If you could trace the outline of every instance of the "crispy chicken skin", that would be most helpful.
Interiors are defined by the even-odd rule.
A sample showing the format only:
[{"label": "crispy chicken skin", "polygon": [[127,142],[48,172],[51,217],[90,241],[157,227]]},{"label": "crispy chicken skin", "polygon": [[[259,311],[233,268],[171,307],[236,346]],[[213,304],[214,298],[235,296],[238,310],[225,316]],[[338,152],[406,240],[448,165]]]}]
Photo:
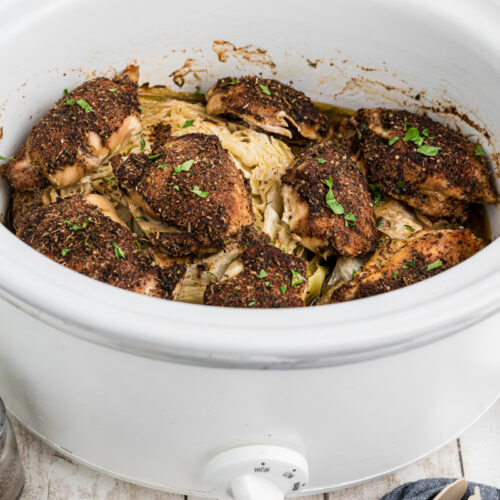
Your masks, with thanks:
[{"label": "crispy chicken skin", "polygon": [[306,261],[290,254],[285,253],[273,246],[258,243],[249,247],[239,258],[231,264],[226,273],[229,277],[218,282],[210,284],[205,291],[204,304],[231,307],[273,308],[284,307],[298,307],[303,306],[307,289],[306,270]]},{"label": "crispy chicken skin", "polygon": [[345,283],[335,290],[331,297],[331,302],[337,302],[351,300],[375,295],[407,286],[433,276],[463,261],[483,248],[484,244],[483,240],[475,236],[467,229],[445,230],[434,230],[422,229],[406,240],[388,239],[381,243],[378,249],[351,281]]},{"label": "crispy chicken skin", "polygon": [[[497,198],[489,176],[484,156],[475,156],[475,145],[460,134],[424,116],[414,114],[406,111],[376,108],[359,110],[350,120],[346,128],[356,129],[357,133],[352,134],[354,148],[359,150],[370,182],[379,185],[383,191],[419,210],[424,214],[432,218],[447,217],[460,220],[465,219],[467,206],[471,203],[495,203]],[[416,128],[425,145],[441,148],[433,157],[417,151],[419,145],[411,140],[403,140],[411,127]],[[390,146],[389,139],[400,137]]]},{"label": "crispy chicken skin", "polygon": [[254,219],[249,191],[242,175],[216,136],[203,134],[189,134],[179,137],[168,137],[162,148],[149,155],[132,155],[124,162],[117,158],[112,160],[116,177],[132,202],[143,209],[146,215],[154,218],[171,227],[172,231],[149,234],[152,243],[168,256],[183,256],[193,254],[207,254],[223,248],[225,243],[241,234],[243,229],[253,224]]},{"label": "crispy chicken skin", "polygon": [[59,188],[73,184],[97,167],[104,158],[115,151],[132,136],[137,134],[141,131],[140,112],[138,106],[137,91],[138,69],[134,66],[129,66],[122,75],[113,80],[101,77],[87,81],[60,99],[50,111],[35,126],[23,149],[11,163],[8,168],[7,174],[13,188],[17,190],[34,190],[42,176],[48,179],[54,186]]},{"label": "crispy chicken skin", "polygon": [[218,80],[216,84],[210,88],[206,94],[206,109],[208,113],[215,114],[232,113],[253,126],[259,127],[266,131],[286,136],[292,138],[292,132],[289,128],[289,122],[293,124],[303,137],[314,140],[327,139],[332,133],[331,125],[327,116],[315,106],[305,94],[275,80],[262,78],[255,76],[247,76],[237,79],[228,77]]},{"label": "crispy chicken skin", "polygon": [[[302,150],[287,170],[282,178],[282,194],[285,208],[283,218],[289,225],[293,233],[299,237],[302,245],[325,258],[335,253],[345,256],[355,256],[373,251],[376,241],[376,222],[372,199],[364,173],[352,159],[347,151],[331,143],[321,143],[312,145]],[[331,178],[332,182],[332,191],[337,201],[344,210],[344,214],[335,214],[326,203],[329,187],[323,183]]]},{"label": "crispy chicken skin", "polygon": [[60,264],[94,279],[125,289],[146,295],[170,299],[176,296],[185,270],[184,266],[175,264],[165,269],[158,267],[151,251],[142,249],[135,236],[122,223],[110,202],[102,196],[94,194],[76,195],[37,209],[24,219],[17,231],[17,236],[34,249]]}]

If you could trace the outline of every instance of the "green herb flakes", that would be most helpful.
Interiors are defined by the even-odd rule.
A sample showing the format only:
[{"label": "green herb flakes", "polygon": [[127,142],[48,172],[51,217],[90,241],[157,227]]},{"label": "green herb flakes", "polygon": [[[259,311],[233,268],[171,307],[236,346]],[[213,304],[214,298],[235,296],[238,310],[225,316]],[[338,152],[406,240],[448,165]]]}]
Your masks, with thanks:
[{"label": "green herb flakes", "polygon": [[231,77],[230,80],[230,84],[235,85],[237,83],[237,79],[233,77]]},{"label": "green herb flakes", "polygon": [[154,160],[159,158],[163,156],[165,154],[161,153],[157,153],[159,154],[155,154],[148,157],[150,160]]},{"label": "green herb flakes", "polygon": [[[254,301],[252,301],[248,303],[248,307],[252,307],[257,303]],[[234,292],[236,292],[235,290]],[[236,293],[235,294],[236,296]]]},{"label": "green herb flakes", "polygon": [[270,282],[269,281],[265,281],[264,284],[267,288],[268,287],[270,286]]},{"label": "green herb flakes", "polygon": [[206,191],[201,191],[199,187],[197,186],[193,186],[193,188],[189,191],[191,192],[202,198],[206,198],[207,197],[209,193]]},{"label": "green herb flakes", "polygon": [[340,215],[344,214],[344,209],[342,205],[337,201],[334,194],[332,190],[333,180],[331,176],[325,180],[320,181],[329,188],[325,198],[325,203],[335,214]]},{"label": "green herb flakes", "polygon": [[382,199],[382,192],[380,186],[373,184],[369,184],[369,185],[374,203],[375,206],[379,206],[378,205]]},{"label": "green herb flakes", "polygon": [[122,249],[113,241],[112,244],[114,250],[114,254],[117,259],[123,258],[124,259],[126,258],[124,253]]},{"label": "green herb flakes", "polygon": [[144,138],[141,134],[140,139],[140,150],[143,151],[145,149],[146,145],[146,143]]},{"label": "green herb flakes", "polygon": [[397,142],[400,138],[399,136],[394,136],[396,137],[393,137],[388,141],[388,145],[391,146]]},{"label": "green herb flakes", "polygon": [[438,259],[428,265],[427,267],[427,271],[430,271],[438,268],[442,266],[443,265],[443,261],[440,259]]},{"label": "green herb flakes", "polygon": [[137,240],[135,240],[135,243],[138,250],[138,252],[142,252],[142,248],[139,241]]},{"label": "green herb flakes", "polygon": [[266,277],[267,276],[267,272],[263,269],[261,269],[258,275],[258,278],[262,278],[261,279]]},{"label": "green herb flakes", "polygon": [[11,161],[15,158],[13,156],[9,157],[5,157],[1,155],[0,156],[0,161]]},{"label": "green herb flakes", "polygon": [[283,296],[285,294],[287,289],[287,285],[282,285],[281,287],[280,285],[280,290]]},{"label": "green herb flakes", "polygon": [[409,231],[413,233],[414,231],[415,233],[415,228],[409,225],[404,225],[405,228]]},{"label": "green herb flakes", "polygon": [[63,91],[63,95],[68,95],[69,93],[68,89],[66,87]]},{"label": "green herb flakes", "polygon": [[357,219],[353,213],[351,212],[350,212],[346,215],[344,215],[345,222],[345,226],[347,227],[352,226],[350,227],[355,227],[355,223]]},{"label": "green herb flakes", "polygon": [[189,171],[194,163],[194,159],[189,159],[173,168],[175,169],[174,170],[173,175],[175,175],[181,172],[185,171]]},{"label": "green herb flakes", "polygon": [[292,269],[291,271],[292,275],[292,279],[291,286],[294,287],[299,284],[303,283],[305,280],[305,278],[296,271]]},{"label": "green herb flakes", "polygon": [[414,258],[404,264],[402,267],[403,269],[407,269],[411,267],[414,268],[416,264],[416,262]]},{"label": "green herb flakes", "polygon": [[363,123],[359,129],[356,129],[356,133],[358,140],[360,140],[362,139],[362,135],[364,131],[367,127],[367,125],[365,122],[364,125]]},{"label": "green herb flakes", "polygon": [[64,248],[61,250],[61,254],[63,257],[67,255],[70,251],[70,249],[68,248]]},{"label": "green herb flakes", "polygon": [[269,89],[266,85],[260,84],[259,85],[259,86],[262,92],[267,95],[271,96],[271,93]]},{"label": "green herb flakes", "polygon": [[71,106],[75,104],[75,99],[71,98],[67,98],[65,101],[65,105]]},{"label": "green herb flakes", "polygon": [[180,189],[178,185],[173,185],[173,189],[177,191],[179,191],[179,189]]},{"label": "green herb flakes", "polygon": [[437,153],[443,148],[427,145],[423,145],[417,148],[417,152],[425,155],[426,156],[433,157],[437,155]]},{"label": "green herb flakes", "polygon": [[483,150],[481,145],[480,144],[476,144],[474,148],[474,155],[477,156],[485,156],[485,154]]},{"label": "green herb flakes", "polygon": [[186,120],[182,126],[178,123],[177,122],[177,127],[182,129],[187,128],[193,125],[194,121],[195,120]]},{"label": "green herb flakes", "polygon": [[397,279],[399,274],[398,271],[394,271],[392,277],[393,279]]},{"label": "green herb flakes", "polygon": [[110,88],[109,91],[110,92],[114,93],[115,92],[118,90],[115,88]]},{"label": "green herb flakes", "polygon": [[404,189],[405,185],[403,181],[397,181],[396,186],[400,189]]},{"label": "green herb flakes", "polygon": [[78,99],[76,102],[85,112],[86,113],[90,113],[92,110],[92,108],[88,102],[82,99]]},{"label": "green herb flakes", "polygon": [[328,161],[322,158],[316,158],[317,162],[320,164],[328,163],[326,162]]}]

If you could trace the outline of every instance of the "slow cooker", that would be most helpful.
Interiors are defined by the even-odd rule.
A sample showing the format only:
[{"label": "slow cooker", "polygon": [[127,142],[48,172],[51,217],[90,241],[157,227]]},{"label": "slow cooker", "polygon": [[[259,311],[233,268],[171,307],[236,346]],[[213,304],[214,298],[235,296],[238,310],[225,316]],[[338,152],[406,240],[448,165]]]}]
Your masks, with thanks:
[{"label": "slow cooker", "polygon": [[[493,243],[457,267],[407,288],[352,302],[293,310],[242,310],[164,301],[127,292],[92,280],[55,264],[17,239],[4,225],[0,225],[0,393],[14,416],[62,454],[121,479],[163,490],[212,498],[242,498],[242,489],[262,499],[321,492],[350,485],[388,472],[416,460],[454,438],[492,405],[500,391],[500,239],[500,207],[488,206]],[[236,2],[227,0],[179,2],[148,0],[4,0],[0,6],[0,47],[2,63],[0,123],[3,132],[0,153],[6,157],[19,149],[33,125],[67,89],[96,74],[111,75],[133,61],[140,65],[141,82],[172,84],[172,72],[183,67],[184,89],[207,88],[219,77],[255,73],[289,82],[318,101],[349,107],[391,106],[424,112],[480,141],[495,171],[500,143],[500,4],[486,0],[421,1],[411,6],[395,0],[271,1]],[[0,196],[1,213],[5,216],[9,201],[8,185],[3,181]],[[220,41],[230,50],[220,58]]]}]

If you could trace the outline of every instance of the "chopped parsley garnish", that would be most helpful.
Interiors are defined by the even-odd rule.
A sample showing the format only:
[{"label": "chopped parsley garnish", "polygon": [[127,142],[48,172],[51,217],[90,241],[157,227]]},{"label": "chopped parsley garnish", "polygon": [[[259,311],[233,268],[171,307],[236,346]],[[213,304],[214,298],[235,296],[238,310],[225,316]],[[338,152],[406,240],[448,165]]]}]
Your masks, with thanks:
[{"label": "chopped parsley garnish", "polygon": [[235,84],[237,83],[237,79],[233,77],[231,77],[230,80],[230,84],[234,85]]},{"label": "chopped parsley garnish", "polygon": [[124,253],[122,249],[113,241],[112,244],[114,250],[114,254],[117,259],[123,258],[124,259],[126,258]]},{"label": "chopped parsley garnish", "polygon": [[138,220],[147,221],[147,218],[143,216],[136,217]]},{"label": "chopped parsley garnish", "polygon": [[181,124],[177,123],[178,128],[182,128],[181,129],[189,127],[193,125],[194,121],[195,120],[186,120],[183,125],[179,125]]},{"label": "chopped parsley garnish", "polygon": [[78,225],[74,222],[70,220],[66,220],[57,224],[60,226],[65,225],[69,225],[71,230],[76,231],[82,230],[86,228],[88,226],[89,222],[87,218],[83,218],[84,222],[81,226]]},{"label": "chopped parsley garnish", "polygon": [[362,135],[364,131],[367,127],[367,125],[365,122],[364,125],[363,123],[359,129],[356,129],[356,133],[358,140],[360,140],[362,139]]},{"label": "chopped parsley garnish", "polygon": [[281,287],[280,285],[280,290],[283,295],[285,294],[287,289],[287,285],[282,285]]},{"label": "chopped parsley garnish", "polygon": [[65,101],[65,105],[66,105],[70,106],[75,104],[75,99],[71,98],[67,98]]},{"label": "chopped parsley garnish", "polygon": [[344,215],[345,222],[345,226],[347,227],[352,226],[350,227],[355,227],[355,223],[357,219],[356,219],[355,215],[351,212],[350,212],[346,215]]},{"label": "chopped parsley garnish", "polygon": [[64,248],[61,250],[61,254],[63,257],[67,255],[70,250],[69,248]]},{"label": "chopped parsley garnish", "polygon": [[82,99],[78,99],[76,102],[85,112],[86,113],[90,113],[92,110],[92,108],[88,102]]},{"label": "chopped parsley garnish", "polygon": [[[254,301],[252,301],[248,303],[248,307],[252,307],[257,303]],[[235,290],[234,292],[236,292]]]},{"label": "chopped parsley garnish", "polygon": [[191,192],[202,198],[206,198],[207,197],[209,193],[206,191],[201,191],[199,187],[197,186],[193,186],[193,188],[189,191]]},{"label": "chopped parsley garnish", "polygon": [[305,278],[296,271],[292,269],[291,271],[292,275],[292,279],[291,286],[294,287],[299,284],[304,282],[305,280]]},{"label": "chopped parsley garnish", "polygon": [[5,157],[1,155],[0,156],[0,160],[3,161],[11,161],[15,158],[13,156],[9,157]]},{"label": "chopped parsley garnish", "polygon": [[480,144],[476,144],[474,148],[474,155],[477,156],[485,156],[485,154],[483,150],[481,145]]},{"label": "chopped parsley garnish", "polygon": [[138,106],[138,108],[142,113],[143,108],[140,106]]},{"label": "chopped parsley garnish", "polygon": [[408,122],[407,121],[407,117],[405,116],[403,120],[403,128],[405,132],[407,129]]},{"label": "chopped parsley garnish", "polygon": [[261,279],[266,277],[267,276],[267,272],[263,269],[261,269],[258,275],[258,278],[262,278]]},{"label": "chopped parsley garnish", "polygon": [[179,186],[178,185],[174,185],[173,188],[174,190],[179,191]]},{"label": "chopped parsley garnish", "polygon": [[165,154],[161,153],[160,153],[147,157],[151,160],[157,159],[163,156]]},{"label": "chopped parsley garnish", "polygon": [[354,278],[357,273],[357,271],[353,269],[351,273],[351,277]]},{"label": "chopped parsley garnish", "polygon": [[409,231],[413,233],[414,231],[415,233],[415,228],[409,225],[406,225],[405,223],[404,227]]},{"label": "chopped parsley garnish", "polygon": [[323,164],[327,162],[328,161],[322,158],[316,158],[316,159],[319,164]]},{"label": "chopped parsley garnish", "polygon": [[423,145],[417,148],[417,152],[425,155],[426,156],[434,157],[442,148],[428,145]]},{"label": "chopped parsley garnish", "polygon": [[404,142],[413,142],[417,148],[417,152],[426,156],[436,156],[438,152],[443,148],[439,147],[433,146],[426,144],[426,137],[428,140],[432,140],[435,138],[429,136],[427,129],[423,129],[421,136],[417,128],[412,126],[407,130],[403,139]]},{"label": "chopped parsley garnish", "polygon": [[88,241],[90,234],[86,234],[85,238],[84,239],[84,246],[87,246],[93,248],[93,246],[88,243]]},{"label": "chopped parsley garnish", "polygon": [[442,260],[440,259],[438,259],[428,265],[427,267],[427,271],[430,271],[438,268],[442,266],[443,264]]},{"label": "chopped parsley garnish", "polygon": [[394,278],[392,279],[397,279],[398,277],[398,272],[396,271],[394,271],[392,277]]},{"label": "chopped parsley garnish", "polygon": [[265,281],[264,284],[266,287],[269,287],[270,283],[269,281]]},{"label": "chopped parsley garnish", "polygon": [[325,180],[321,180],[322,183],[326,185],[329,189],[326,195],[325,202],[328,207],[336,214],[339,215],[344,214],[344,209],[342,205],[337,201],[334,194],[332,190],[333,180],[331,176]]},{"label": "chopped parsley garnish", "polygon": [[197,86],[195,90],[195,95],[199,96],[203,96],[206,95],[202,92],[201,91],[201,87],[199,86]]},{"label": "chopped parsley garnish", "polygon": [[181,172],[185,171],[189,171],[192,166],[194,163],[194,159],[189,159],[173,168],[175,169],[174,170],[173,175],[175,175]]},{"label": "chopped parsley garnish", "polygon": [[267,95],[271,96],[271,93],[269,89],[266,85],[260,84],[259,85],[259,86],[262,92]]},{"label": "chopped parsley garnish", "polygon": [[142,248],[139,241],[137,239],[135,242],[137,248],[139,252],[142,252]]},{"label": "chopped parsley garnish", "polygon": [[415,267],[416,263],[415,259],[413,258],[402,266],[403,269],[407,269],[411,267]]},{"label": "chopped parsley garnish", "polygon": [[143,151],[145,149],[146,145],[146,143],[144,138],[141,134],[140,139],[140,150]]},{"label": "chopped parsley garnish", "polygon": [[403,181],[397,181],[397,183],[396,184],[399,189],[404,189],[405,185]]},{"label": "chopped parsley garnish", "polygon": [[67,88],[66,87],[63,91],[64,96],[65,95],[68,95],[69,92]]},{"label": "chopped parsley garnish", "polygon": [[380,227],[384,225],[384,221],[383,220],[379,220],[378,222],[377,220],[376,227]]},{"label": "chopped parsley garnish", "polygon": [[167,165],[165,164],[161,164],[157,165],[157,169],[158,168],[160,169],[167,168]]},{"label": "chopped parsley garnish", "polygon": [[108,91],[113,93],[117,91],[117,89],[116,88],[115,88],[108,89],[110,90]]},{"label": "chopped parsley garnish", "polygon": [[369,187],[371,191],[375,207],[376,205],[377,207],[382,198],[382,192],[380,186],[373,184],[369,184]]},{"label": "chopped parsley garnish", "polygon": [[388,145],[391,146],[397,142],[400,138],[399,136],[394,136],[396,137],[393,137],[388,141]]}]

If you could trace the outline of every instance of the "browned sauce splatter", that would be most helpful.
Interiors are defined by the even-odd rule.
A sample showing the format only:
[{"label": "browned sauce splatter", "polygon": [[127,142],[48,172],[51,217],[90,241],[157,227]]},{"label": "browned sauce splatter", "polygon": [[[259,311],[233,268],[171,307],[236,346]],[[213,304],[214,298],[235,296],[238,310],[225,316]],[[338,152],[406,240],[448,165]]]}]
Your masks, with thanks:
[{"label": "browned sauce splatter", "polygon": [[274,69],[276,65],[268,54],[267,51],[261,48],[250,45],[241,47],[237,47],[230,42],[222,40],[215,40],[213,43],[212,48],[217,55],[220,62],[227,62],[231,56],[241,62],[245,62],[269,67],[269,68]]},{"label": "browned sauce splatter", "polygon": [[201,81],[201,78],[198,73],[206,73],[207,70],[197,66],[197,60],[188,57],[184,63],[184,65],[171,73],[170,75],[173,79],[174,83],[179,87],[181,87],[185,84],[185,80],[188,75],[192,74],[197,81]]}]

